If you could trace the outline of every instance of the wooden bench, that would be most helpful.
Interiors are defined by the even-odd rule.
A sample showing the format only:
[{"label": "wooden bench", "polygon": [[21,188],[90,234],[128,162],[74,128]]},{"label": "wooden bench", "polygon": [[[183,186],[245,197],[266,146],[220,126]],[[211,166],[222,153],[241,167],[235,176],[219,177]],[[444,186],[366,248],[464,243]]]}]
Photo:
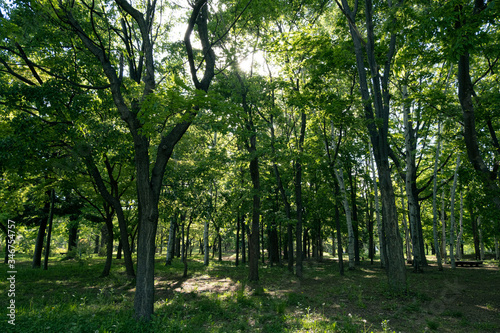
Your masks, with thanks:
[{"label": "wooden bench", "polygon": [[457,266],[461,266],[463,267],[468,266],[472,267],[473,266],[480,267],[478,266],[483,264],[483,262],[481,261],[455,261],[455,265]]}]

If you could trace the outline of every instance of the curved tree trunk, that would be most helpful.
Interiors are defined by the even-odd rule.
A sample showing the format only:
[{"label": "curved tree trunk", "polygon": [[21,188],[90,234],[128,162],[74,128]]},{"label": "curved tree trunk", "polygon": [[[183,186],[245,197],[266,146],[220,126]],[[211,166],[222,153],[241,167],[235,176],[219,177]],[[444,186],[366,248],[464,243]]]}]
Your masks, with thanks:
[{"label": "curved tree trunk", "polygon": [[[477,135],[476,124],[475,104],[472,97],[475,96],[474,88],[470,74],[470,61],[469,44],[464,42],[461,46],[462,53],[459,58],[458,63],[458,71],[457,75],[458,83],[458,95],[462,110],[463,120],[464,136],[468,158],[474,168],[480,176],[485,188],[486,192],[490,192],[490,197],[498,212],[500,212],[500,189],[498,185],[498,163],[491,172],[481,156]],[[472,23],[465,21],[466,15],[462,15],[460,11],[469,9],[464,6],[457,7],[457,20],[454,26],[461,31],[468,31],[462,28]],[[473,12],[476,17],[487,7],[484,0],[476,0],[474,4]],[[500,151],[495,131],[489,122],[490,127],[489,132],[492,140],[497,151]],[[493,5],[495,2],[488,1],[488,6]],[[475,38],[471,35],[463,38]]]}]

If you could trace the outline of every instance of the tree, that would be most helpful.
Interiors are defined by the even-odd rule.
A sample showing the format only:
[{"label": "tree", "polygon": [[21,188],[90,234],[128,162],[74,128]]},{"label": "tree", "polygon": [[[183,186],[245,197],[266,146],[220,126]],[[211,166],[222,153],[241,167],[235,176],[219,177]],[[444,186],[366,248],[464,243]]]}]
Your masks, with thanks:
[{"label": "tree", "polygon": [[[496,209],[500,211],[500,190],[498,184],[498,163],[494,163],[491,170],[482,154],[478,137],[476,109],[485,108],[475,90],[475,86],[486,76],[495,72],[498,65],[498,44],[489,38],[495,38],[499,31],[485,31],[484,27],[495,16],[494,2],[488,2],[481,0],[477,0],[472,3],[457,6],[452,10],[456,18],[455,24],[457,49],[459,55],[458,60],[458,71],[457,75],[458,85],[458,95],[462,111],[465,143],[469,160],[474,168],[480,175],[486,190],[491,197]],[[471,57],[474,57],[474,44],[485,37],[491,45],[484,44],[484,56],[488,61],[484,74],[477,73],[477,79],[473,82],[471,76]],[[500,154],[500,145],[494,127],[494,122],[491,115],[487,115],[485,120],[492,145],[488,148]]]},{"label": "tree", "polygon": [[[207,1],[197,1],[193,3],[184,40],[194,88],[192,95],[200,91],[198,102],[188,102],[181,118],[161,128],[168,116],[166,112],[170,106],[177,111],[175,105],[158,105],[156,97],[161,90],[157,83],[160,69],[154,58],[163,51],[155,47],[158,31],[162,27],[155,14],[162,9],[156,1],[139,4],[137,8],[125,0],[119,0],[112,4],[97,3],[49,3],[45,4],[34,2],[29,4],[19,3],[17,8],[45,18],[47,37],[40,36],[40,40],[46,40],[64,31],[67,35],[64,45],[47,44],[57,55],[57,48],[67,48],[71,52],[64,52],[81,61],[93,63],[96,71],[102,73],[107,81],[103,87],[112,97],[119,116],[125,123],[133,140],[135,161],[139,216],[138,257],[135,306],[136,317],[148,320],[153,312],[154,292],[154,243],[158,218],[158,201],[165,169],[175,146],[187,130],[199,109],[200,99],[207,92],[215,71],[215,55],[209,38]],[[20,46],[21,51],[16,52],[11,47],[8,51],[15,54],[30,68],[32,80],[20,75],[4,61],[2,63],[7,72],[21,81],[42,83],[39,72],[44,69],[34,56],[26,53],[24,48]],[[191,42],[191,36],[196,26],[202,46],[201,57],[195,56]],[[86,85],[86,75],[77,69],[68,76],[78,86]],[[65,76],[61,74],[72,70],[62,68],[57,75],[55,64],[49,64],[47,74],[62,80]],[[198,68],[195,62],[201,59],[206,64],[202,79],[198,79]],[[150,130],[160,124],[160,132],[157,136]],[[123,78],[124,62],[128,63],[127,78]],[[146,121],[154,116],[159,117],[158,123]],[[99,89],[95,81],[91,81],[90,88]],[[150,161],[153,157],[155,163],[150,171]]]},{"label": "tree", "polygon": [[[396,50],[397,35],[395,31],[388,32],[390,37],[386,55],[383,59],[383,76],[376,56],[374,24],[374,6],[371,0],[365,1],[365,18],[366,40],[361,34],[356,19],[359,9],[356,2],[354,8],[345,0],[336,3],[347,19],[356,57],[356,64],[358,72],[359,84],[364,107],[366,123],[373,149],[379,177],[382,202],[382,235],[385,246],[385,263],[390,287],[393,291],[402,292],[406,290],[406,272],[402,250],[402,241],[399,231],[394,191],[391,178],[391,172],[389,162],[389,148],[388,137],[389,125],[390,93],[388,85],[393,58]],[[387,6],[391,11],[396,11],[401,4],[393,5],[392,1],[388,1]],[[371,79],[371,88],[370,90],[365,65],[365,58],[367,61]],[[396,23],[395,16],[388,16],[389,22]]]}]

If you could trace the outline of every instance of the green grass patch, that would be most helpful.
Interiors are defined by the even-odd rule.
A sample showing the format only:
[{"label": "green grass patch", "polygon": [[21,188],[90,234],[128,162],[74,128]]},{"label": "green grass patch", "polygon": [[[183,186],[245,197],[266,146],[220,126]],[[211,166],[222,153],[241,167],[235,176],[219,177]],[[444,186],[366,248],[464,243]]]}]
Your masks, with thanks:
[{"label": "green grass patch", "polygon": [[[5,320],[0,322],[0,332],[225,332],[378,332],[440,330],[445,327],[455,332],[482,331],[497,331],[498,325],[487,321],[498,311],[490,291],[498,287],[498,271],[462,270],[438,272],[432,271],[423,275],[407,274],[411,291],[407,296],[388,293],[385,272],[377,266],[364,263],[354,271],[346,271],[344,276],[339,276],[337,263],[331,260],[322,262],[306,261],[303,279],[298,279],[287,271],[286,267],[260,267],[260,283],[247,282],[248,268],[244,265],[235,268],[233,261],[213,262],[206,268],[200,256],[189,258],[188,278],[182,278],[183,264],[177,259],[169,266],[165,266],[163,257],[156,260],[155,312],[150,322],[139,322],[134,319],[133,305],[135,282],[127,280],[123,260],[114,260],[109,277],[100,277],[104,264],[104,258],[87,258],[83,260],[60,260],[56,257],[52,258],[48,270],[32,269],[30,259],[20,256],[16,263],[16,326],[9,325]],[[475,304],[480,305],[467,307],[459,296],[469,288],[477,290],[483,286],[487,287]],[[0,282],[0,289],[7,290],[7,280]],[[434,318],[439,314],[439,321]]]}]

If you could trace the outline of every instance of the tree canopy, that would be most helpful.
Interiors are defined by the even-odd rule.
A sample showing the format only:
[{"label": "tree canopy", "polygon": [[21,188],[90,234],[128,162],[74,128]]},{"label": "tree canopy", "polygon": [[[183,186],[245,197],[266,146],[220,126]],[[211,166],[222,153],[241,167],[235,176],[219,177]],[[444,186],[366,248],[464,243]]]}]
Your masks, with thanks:
[{"label": "tree canopy", "polygon": [[[480,244],[492,250],[500,237],[500,191],[499,176],[500,156],[499,7],[495,1],[346,1],[197,0],[181,2],[159,1],[95,0],[89,1],[16,0],[0,3],[0,225],[6,235],[7,219],[17,219],[31,235],[25,250],[40,254],[50,211],[67,223],[70,245],[81,228],[106,243],[107,264],[102,275],[108,274],[116,240],[124,256],[127,276],[136,282],[134,310],[137,319],[149,320],[154,311],[154,261],[168,241],[167,251],[181,250],[183,256],[198,243],[208,265],[208,251],[231,249],[249,263],[248,280],[258,284],[260,261],[286,266],[300,278],[307,268],[301,263],[311,255],[320,261],[326,251],[341,258],[346,248],[350,270],[365,256],[373,261],[377,252],[392,291],[402,293],[408,290],[405,260],[419,273],[427,266],[425,247],[430,246],[439,258],[458,251],[453,242],[469,246],[478,257],[484,255]],[[456,216],[461,216],[457,229],[450,228]]]}]

